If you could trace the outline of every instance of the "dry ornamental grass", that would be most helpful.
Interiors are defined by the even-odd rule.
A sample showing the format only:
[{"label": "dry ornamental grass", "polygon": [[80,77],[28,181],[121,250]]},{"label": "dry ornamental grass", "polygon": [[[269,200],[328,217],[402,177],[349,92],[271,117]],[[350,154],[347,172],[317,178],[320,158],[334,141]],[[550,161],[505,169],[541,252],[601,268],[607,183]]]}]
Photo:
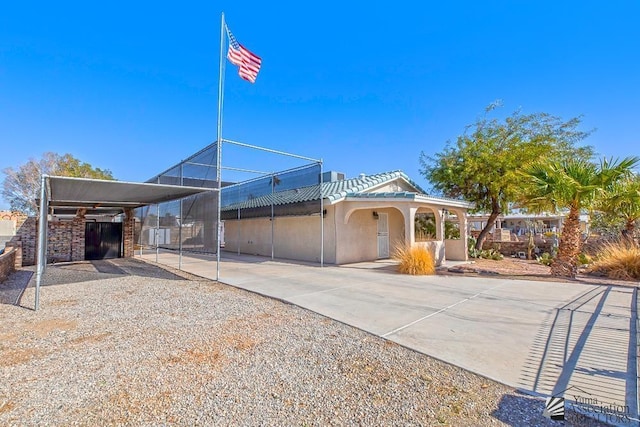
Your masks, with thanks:
[{"label": "dry ornamental grass", "polygon": [[399,261],[398,270],[401,274],[418,275],[431,275],[435,274],[435,264],[434,259],[430,251],[425,246],[417,246],[399,245],[395,250],[394,257]]},{"label": "dry ornamental grass", "polygon": [[640,247],[633,242],[628,240],[622,240],[620,241],[605,244],[601,250],[597,255],[596,260],[589,269],[590,272],[595,272],[605,274],[608,278],[623,280],[640,280]]}]

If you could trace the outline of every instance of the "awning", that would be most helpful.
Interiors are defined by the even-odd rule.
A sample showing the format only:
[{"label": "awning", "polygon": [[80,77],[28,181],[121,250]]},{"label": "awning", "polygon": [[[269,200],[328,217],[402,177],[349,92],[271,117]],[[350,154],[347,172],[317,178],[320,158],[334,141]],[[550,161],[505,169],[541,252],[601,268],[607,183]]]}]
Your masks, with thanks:
[{"label": "awning", "polygon": [[204,192],[212,191],[211,188],[145,183],[51,176],[46,176],[45,183],[48,197],[46,201],[49,208],[60,208],[61,213],[67,213],[71,211],[65,208],[84,208],[97,212],[111,213],[129,208],[135,208],[179,199]]}]

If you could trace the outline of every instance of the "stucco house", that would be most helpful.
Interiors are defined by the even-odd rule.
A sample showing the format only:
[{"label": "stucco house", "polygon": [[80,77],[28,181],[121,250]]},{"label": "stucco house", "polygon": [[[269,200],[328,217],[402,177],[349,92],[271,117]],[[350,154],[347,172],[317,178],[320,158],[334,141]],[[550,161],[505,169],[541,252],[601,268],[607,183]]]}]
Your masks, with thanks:
[{"label": "stucco house", "polygon": [[[280,191],[236,203],[223,205],[220,216],[224,222],[224,250],[234,252],[308,261],[319,261],[321,246],[324,254],[324,262],[332,264],[343,264],[389,258],[396,244],[425,245],[432,251],[438,266],[446,260],[467,260],[467,239],[444,239],[444,219],[455,215],[462,236],[466,235],[466,214],[471,205],[467,202],[430,196],[400,170],[348,179],[338,172],[327,172],[323,174],[322,184]],[[424,238],[416,237],[415,218],[423,214],[429,214],[435,221],[435,234]]]}]

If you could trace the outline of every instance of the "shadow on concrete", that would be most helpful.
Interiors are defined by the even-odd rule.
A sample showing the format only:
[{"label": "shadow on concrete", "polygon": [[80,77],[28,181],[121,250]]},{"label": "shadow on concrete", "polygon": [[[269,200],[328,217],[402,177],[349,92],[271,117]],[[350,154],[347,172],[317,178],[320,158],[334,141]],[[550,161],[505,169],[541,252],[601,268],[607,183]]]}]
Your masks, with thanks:
[{"label": "shadow on concrete", "polygon": [[[524,389],[545,395],[563,396],[568,389],[578,388],[583,396],[605,402],[601,396],[609,396],[621,391],[613,388],[624,386],[624,396],[620,396],[620,401],[625,400],[629,414],[638,414],[637,327],[637,289],[625,291],[630,297],[630,306],[624,306],[611,304],[607,306],[608,311],[603,311],[607,300],[620,291],[611,286],[598,286],[583,293],[563,306],[556,309],[542,325],[531,348],[527,363],[528,367],[523,372],[520,381]],[[626,364],[613,364],[612,354],[625,355],[624,359],[616,355],[615,360],[625,360]]]},{"label": "shadow on concrete", "polygon": [[336,267],[343,269],[368,270],[372,272],[388,274],[392,274],[396,275],[399,274],[398,269],[399,262],[392,259],[379,259],[381,260],[360,262],[348,264],[343,264]]}]

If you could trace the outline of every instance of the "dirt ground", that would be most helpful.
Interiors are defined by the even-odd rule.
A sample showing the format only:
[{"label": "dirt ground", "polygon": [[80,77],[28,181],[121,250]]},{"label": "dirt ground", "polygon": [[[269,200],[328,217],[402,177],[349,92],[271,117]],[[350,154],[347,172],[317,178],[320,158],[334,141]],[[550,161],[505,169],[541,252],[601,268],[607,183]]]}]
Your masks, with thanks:
[{"label": "dirt ground", "polygon": [[632,286],[639,287],[640,281],[630,281],[616,280],[598,276],[587,274],[584,270],[580,270],[578,276],[574,279],[551,276],[550,267],[541,264],[534,260],[526,260],[515,258],[505,258],[499,261],[487,259],[471,259],[469,264],[464,264],[444,269],[439,270],[438,274],[452,275],[455,274],[461,274],[473,276],[480,276],[506,278],[510,278],[524,280],[559,281],[563,282],[572,281],[581,283],[602,284],[612,284],[626,286]]}]

